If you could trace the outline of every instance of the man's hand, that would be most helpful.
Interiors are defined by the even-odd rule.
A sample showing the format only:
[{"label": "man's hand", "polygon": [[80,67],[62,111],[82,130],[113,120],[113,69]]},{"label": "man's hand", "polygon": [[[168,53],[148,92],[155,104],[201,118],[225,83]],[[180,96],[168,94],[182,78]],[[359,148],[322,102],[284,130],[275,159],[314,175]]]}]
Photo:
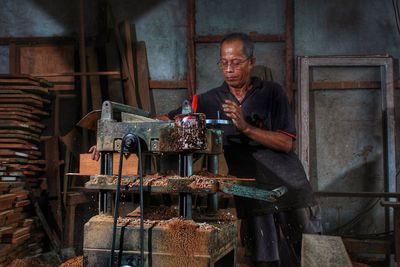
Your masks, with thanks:
[{"label": "man's hand", "polygon": [[230,100],[225,100],[224,104],[222,106],[225,113],[232,121],[233,123],[239,131],[244,132],[244,133],[249,130],[251,126],[246,122],[242,108],[234,102]]},{"label": "man's hand", "polygon": [[99,151],[98,151],[96,146],[92,146],[89,150],[89,153],[92,153],[91,157],[93,161],[94,160],[98,161],[100,159],[100,155]]}]

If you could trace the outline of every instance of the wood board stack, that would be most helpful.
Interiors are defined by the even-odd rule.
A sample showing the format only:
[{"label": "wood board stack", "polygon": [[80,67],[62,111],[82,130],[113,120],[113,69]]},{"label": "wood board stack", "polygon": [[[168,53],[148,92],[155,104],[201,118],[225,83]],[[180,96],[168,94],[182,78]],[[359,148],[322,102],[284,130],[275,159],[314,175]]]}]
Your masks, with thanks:
[{"label": "wood board stack", "polygon": [[46,105],[50,103],[48,99],[48,89],[44,88],[50,84],[42,79],[33,78],[32,76],[24,75],[13,76],[9,75],[0,75],[0,163],[2,168],[0,168],[0,181],[22,181],[29,182],[32,188],[37,188],[42,180],[38,178],[43,170],[45,161],[41,159],[42,154],[39,148],[40,140],[40,136],[45,126],[41,122],[42,118],[50,114],[44,110]]},{"label": "wood board stack", "polygon": [[50,115],[45,110],[46,105],[50,103],[48,99],[48,91],[45,87],[49,85],[47,82],[25,75],[12,76],[8,75],[0,75],[0,266],[7,266],[12,259],[23,257],[40,252],[44,234],[39,225],[37,217],[33,217],[31,202],[28,197],[29,193],[28,188],[32,190],[33,195],[40,195],[42,184],[45,180],[42,176],[45,164],[40,149],[40,136],[45,126],[41,121],[43,117]]}]

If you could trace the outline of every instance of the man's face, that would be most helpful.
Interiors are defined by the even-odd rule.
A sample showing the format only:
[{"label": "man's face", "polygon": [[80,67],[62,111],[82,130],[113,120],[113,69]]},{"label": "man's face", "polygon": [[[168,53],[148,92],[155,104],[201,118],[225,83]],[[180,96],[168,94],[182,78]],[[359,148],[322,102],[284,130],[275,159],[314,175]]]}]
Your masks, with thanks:
[{"label": "man's face", "polygon": [[243,45],[242,41],[238,40],[234,40],[223,43],[220,49],[220,66],[224,76],[224,79],[229,86],[233,88],[240,88],[244,86],[250,79],[250,72],[255,60],[254,58],[248,58],[243,52]]}]

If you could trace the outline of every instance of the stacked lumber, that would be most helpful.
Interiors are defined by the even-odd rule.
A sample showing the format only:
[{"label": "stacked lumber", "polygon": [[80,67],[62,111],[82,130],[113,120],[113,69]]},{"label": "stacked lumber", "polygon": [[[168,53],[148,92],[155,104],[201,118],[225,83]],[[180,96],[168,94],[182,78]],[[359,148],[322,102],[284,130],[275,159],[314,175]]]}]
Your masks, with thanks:
[{"label": "stacked lumber", "polygon": [[28,190],[32,190],[33,195],[40,195],[46,179],[41,176],[44,170],[45,162],[42,158],[40,143],[41,134],[45,126],[41,120],[50,114],[44,110],[50,102],[48,98],[48,91],[45,87],[49,85],[44,81],[25,75],[12,76],[8,75],[0,75],[0,266],[6,266],[14,259],[28,256],[40,252],[44,235],[38,220],[34,215]]},{"label": "stacked lumber", "polygon": [[48,99],[48,90],[44,87],[50,85],[43,80],[26,75],[10,76],[12,75],[0,75],[0,181],[22,181],[29,182],[31,187],[36,188],[40,187],[41,179],[38,179],[43,169],[44,162],[41,158],[42,154],[39,149],[40,139],[40,135],[45,126],[41,121],[44,116],[49,116],[48,112],[44,111],[46,105],[50,103]]},{"label": "stacked lumber", "polygon": [[31,202],[28,197],[29,192],[24,189],[24,182],[0,182],[0,266],[7,266],[14,258],[23,258],[27,256],[31,256],[41,252],[45,235],[41,229],[38,218],[32,216],[29,209]]}]

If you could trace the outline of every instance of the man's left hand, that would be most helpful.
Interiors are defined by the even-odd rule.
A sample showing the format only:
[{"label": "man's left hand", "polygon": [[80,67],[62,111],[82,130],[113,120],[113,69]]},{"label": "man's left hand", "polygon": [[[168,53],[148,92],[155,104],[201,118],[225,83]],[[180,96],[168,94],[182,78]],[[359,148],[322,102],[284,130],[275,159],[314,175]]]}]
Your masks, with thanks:
[{"label": "man's left hand", "polygon": [[234,102],[230,100],[225,100],[224,104],[222,106],[224,113],[225,111],[226,116],[230,118],[231,119],[233,123],[239,131],[243,132],[250,128],[250,125],[246,122],[242,108],[237,104]]}]

